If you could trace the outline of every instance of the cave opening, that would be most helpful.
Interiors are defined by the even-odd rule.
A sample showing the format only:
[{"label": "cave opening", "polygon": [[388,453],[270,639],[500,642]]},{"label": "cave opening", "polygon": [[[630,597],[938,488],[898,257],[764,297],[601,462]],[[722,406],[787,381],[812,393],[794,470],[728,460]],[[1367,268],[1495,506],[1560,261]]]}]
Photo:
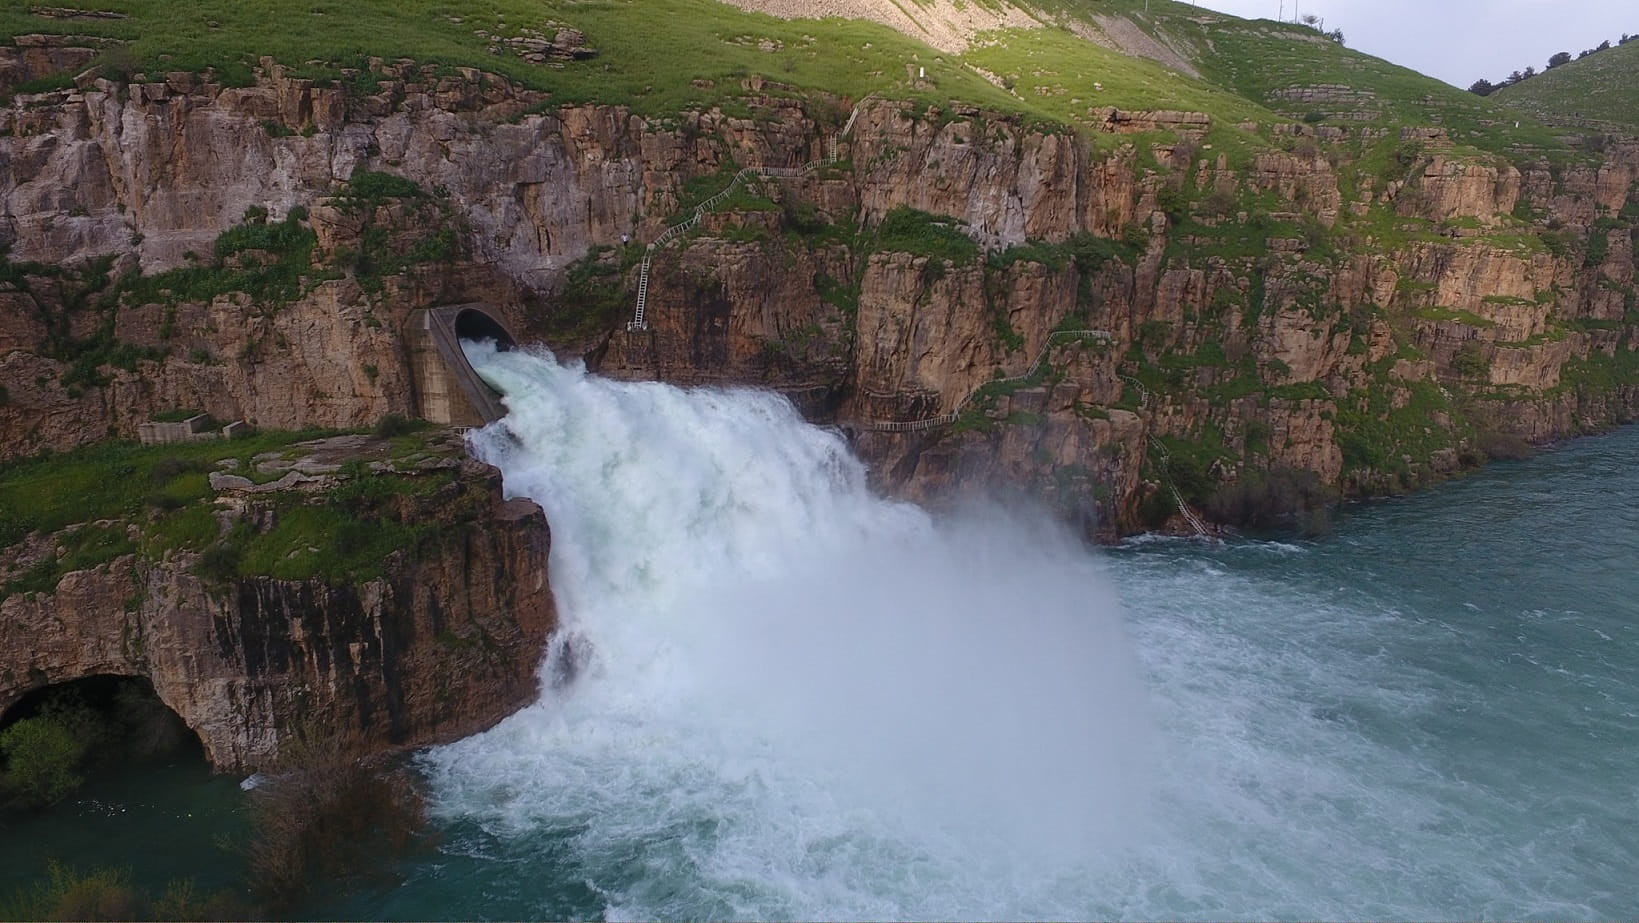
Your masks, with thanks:
[{"label": "cave opening", "polygon": [[0,814],[49,807],[75,792],[92,776],[156,762],[206,762],[201,739],[159,697],[151,681],[143,677],[103,674],[45,686],[27,693],[0,716]]},{"label": "cave opening", "polygon": [[34,689],[0,714],[0,893],[16,896],[0,914],[15,913],[19,919],[251,919],[250,911],[235,908],[232,899],[244,877],[244,797],[236,779],[213,772],[200,739],[160,697],[146,677],[96,675]]}]

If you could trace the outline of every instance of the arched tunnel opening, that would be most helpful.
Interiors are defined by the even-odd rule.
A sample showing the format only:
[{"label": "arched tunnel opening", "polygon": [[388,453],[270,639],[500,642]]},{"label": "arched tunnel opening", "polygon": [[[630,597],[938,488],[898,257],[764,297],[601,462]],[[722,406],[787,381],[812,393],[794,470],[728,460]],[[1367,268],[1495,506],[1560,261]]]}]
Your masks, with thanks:
[{"label": "arched tunnel opening", "polygon": [[97,675],[34,689],[0,715],[0,814],[43,808],[62,800],[93,776],[158,762],[206,763],[205,751],[199,738],[157,694],[151,681],[139,676]]},{"label": "arched tunnel opening", "polygon": [[454,326],[456,335],[459,340],[483,341],[488,340],[494,341],[498,350],[503,351],[510,350],[516,346],[516,342],[507,330],[497,321],[487,313],[472,309],[460,311],[456,318]]}]

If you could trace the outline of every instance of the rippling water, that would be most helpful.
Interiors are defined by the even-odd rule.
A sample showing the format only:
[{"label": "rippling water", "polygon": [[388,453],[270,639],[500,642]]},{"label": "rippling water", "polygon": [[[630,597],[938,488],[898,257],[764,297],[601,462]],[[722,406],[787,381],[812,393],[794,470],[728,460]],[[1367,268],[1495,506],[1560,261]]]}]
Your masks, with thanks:
[{"label": "rippling water", "polygon": [[846,447],[766,394],[603,382],[538,355],[474,352],[482,372],[507,392],[512,417],[476,436],[475,448],[506,471],[509,490],[538,498],[554,524],[554,582],[581,677],[490,732],[426,756],[443,843],[400,887],[328,909],[342,916],[540,918],[1100,918],[1615,918],[1639,913],[1639,574],[1639,430],[1587,441],[1529,462],[1502,465],[1414,498],[1352,509],[1324,543],[1145,541],[1091,552],[1029,514],[980,509],[941,521],[870,496]]}]

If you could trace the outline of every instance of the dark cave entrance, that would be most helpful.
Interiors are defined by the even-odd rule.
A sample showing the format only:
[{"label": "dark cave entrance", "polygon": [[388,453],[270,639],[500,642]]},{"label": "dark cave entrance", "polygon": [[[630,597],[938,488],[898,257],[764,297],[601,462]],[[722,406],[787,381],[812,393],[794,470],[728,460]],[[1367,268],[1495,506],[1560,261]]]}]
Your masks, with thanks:
[{"label": "dark cave entrance", "polygon": [[101,674],[47,686],[29,692],[0,715],[0,812],[41,808],[60,801],[84,784],[89,777],[122,771],[134,765],[168,762],[205,763],[205,752],[199,737],[159,698],[151,681],[141,677]]},{"label": "dark cave entrance", "polygon": [[159,698],[150,680],[132,676],[96,675],[35,689],[0,714],[0,895],[16,895],[9,906],[18,919],[250,919],[264,917],[237,901],[244,878],[244,795],[237,780],[212,771],[199,737]]}]

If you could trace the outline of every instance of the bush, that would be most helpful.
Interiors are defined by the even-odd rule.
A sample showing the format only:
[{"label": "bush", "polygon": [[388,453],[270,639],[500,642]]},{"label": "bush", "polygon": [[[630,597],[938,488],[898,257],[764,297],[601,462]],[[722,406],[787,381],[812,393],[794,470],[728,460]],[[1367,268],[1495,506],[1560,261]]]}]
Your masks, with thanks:
[{"label": "bush", "polygon": [[422,188],[409,179],[391,174],[360,169],[354,173],[338,197],[344,210],[356,212],[365,208],[373,208],[395,199],[420,199],[426,196]]},{"label": "bush", "polygon": [[211,464],[202,458],[190,458],[170,456],[156,462],[150,472],[151,483],[155,486],[164,486],[183,474],[194,473],[208,473],[212,468]]},{"label": "bush", "polygon": [[226,582],[237,578],[243,551],[236,545],[229,542],[218,542],[203,550],[193,569],[195,574],[210,581],[219,582]]},{"label": "bush", "polygon": [[1327,509],[1337,498],[1313,471],[1281,467],[1263,471],[1248,471],[1239,479],[1218,488],[1207,503],[1207,509],[1215,520],[1233,526],[1254,530],[1296,526],[1307,533],[1322,531],[1328,524]]},{"label": "bush", "polygon": [[1516,434],[1499,432],[1484,432],[1477,436],[1475,445],[1487,458],[1495,460],[1520,460],[1532,457],[1535,453],[1535,448],[1524,438]]},{"label": "bush", "polygon": [[890,211],[884,218],[878,229],[878,248],[883,251],[904,252],[925,256],[959,265],[971,264],[980,254],[979,246],[960,227],[961,223],[957,219],[938,216],[901,205]]},{"label": "bush", "polygon": [[385,439],[394,438],[411,434],[421,429],[426,425],[425,421],[412,419],[396,413],[388,413],[379,420],[372,431],[372,436]]},{"label": "bush", "polygon": [[425,823],[423,801],[414,775],[345,756],[345,740],[335,736],[320,740],[300,731],[288,743],[272,781],[252,790],[250,809],[251,832],[247,848],[250,875],[262,897],[276,907],[286,907],[309,893],[316,882],[380,880],[389,876],[392,864],[420,842]]},{"label": "bush", "polygon": [[137,920],[147,917],[146,901],[132,883],[129,869],[104,868],[80,873],[54,860],[49,864],[47,877],[30,892],[22,892],[6,911],[7,919],[46,919],[88,921],[105,920]]},{"label": "bush", "polygon": [[70,724],[43,715],[19,721],[0,733],[0,754],[6,758],[6,769],[0,777],[0,788],[14,806],[24,808],[42,807],[55,803],[84,783],[81,763],[87,751],[87,742],[77,739]]},{"label": "bush", "polygon": [[205,920],[252,919],[249,909],[227,893],[201,894],[190,879],[172,880],[157,900],[153,900],[133,883],[130,869],[103,867],[82,872],[52,859],[48,864],[46,876],[31,887],[19,890],[11,900],[0,907],[0,919],[93,921],[100,920]]},{"label": "bush", "polygon": [[1485,355],[1482,347],[1477,342],[1470,342],[1460,347],[1453,357],[1450,368],[1457,374],[1465,378],[1489,378],[1491,364]]}]

